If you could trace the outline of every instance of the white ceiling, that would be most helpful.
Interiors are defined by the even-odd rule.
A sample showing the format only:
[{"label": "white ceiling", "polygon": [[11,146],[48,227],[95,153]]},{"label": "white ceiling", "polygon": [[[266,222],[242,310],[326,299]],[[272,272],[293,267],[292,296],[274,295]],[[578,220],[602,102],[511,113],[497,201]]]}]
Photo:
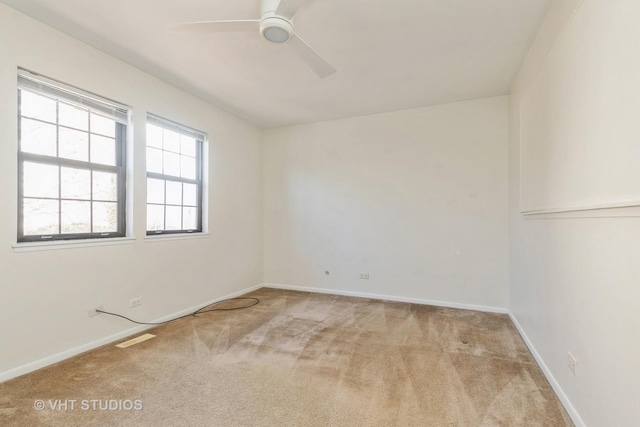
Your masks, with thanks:
[{"label": "white ceiling", "polygon": [[193,34],[171,30],[170,24],[191,21],[258,18],[260,14],[259,0],[0,0],[10,6],[264,128],[349,117],[477,98],[506,94],[549,5],[552,0],[309,0],[294,18],[296,32],[337,69],[336,73],[321,80],[285,45],[270,44],[255,33],[223,33]]}]

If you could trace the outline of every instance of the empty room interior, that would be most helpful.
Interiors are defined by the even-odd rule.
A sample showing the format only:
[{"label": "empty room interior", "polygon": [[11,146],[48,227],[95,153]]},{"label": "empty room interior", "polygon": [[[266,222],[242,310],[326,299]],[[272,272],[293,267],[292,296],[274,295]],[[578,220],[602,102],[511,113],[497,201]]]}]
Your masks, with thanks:
[{"label": "empty room interior", "polygon": [[0,0],[0,426],[164,425],[321,426],[640,426],[640,27],[640,0],[205,0],[176,2],[165,0]]}]

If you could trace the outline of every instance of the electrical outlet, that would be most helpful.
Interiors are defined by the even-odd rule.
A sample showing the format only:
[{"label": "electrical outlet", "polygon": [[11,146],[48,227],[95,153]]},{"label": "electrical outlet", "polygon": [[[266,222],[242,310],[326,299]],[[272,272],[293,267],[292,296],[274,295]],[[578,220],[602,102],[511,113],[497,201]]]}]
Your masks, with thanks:
[{"label": "electrical outlet", "polygon": [[369,273],[360,273],[360,279],[369,279]]},{"label": "electrical outlet", "polygon": [[88,310],[88,317],[94,317],[101,313],[98,313],[97,310],[104,310],[102,303]]},{"label": "electrical outlet", "polygon": [[131,308],[142,305],[143,301],[142,297],[138,297],[130,299],[129,304],[130,308]]},{"label": "electrical outlet", "polygon": [[575,357],[569,352],[567,354],[567,362],[568,366],[570,369],[574,374],[575,375],[577,375],[577,361]]}]

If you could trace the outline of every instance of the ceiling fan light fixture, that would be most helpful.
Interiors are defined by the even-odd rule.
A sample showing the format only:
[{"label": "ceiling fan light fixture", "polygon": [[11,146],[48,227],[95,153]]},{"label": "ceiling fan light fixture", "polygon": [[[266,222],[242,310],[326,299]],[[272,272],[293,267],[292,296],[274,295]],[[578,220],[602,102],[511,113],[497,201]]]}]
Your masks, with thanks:
[{"label": "ceiling fan light fixture", "polygon": [[276,43],[283,43],[287,41],[290,37],[288,33],[284,30],[278,27],[267,27],[263,32],[264,37],[269,41]]},{"label": "ceiling fan light fixture", "polygon": [[260,25],[260,32],[265,39],[273,43],[285,43],[290,39],[293,33],[293,26],[289,21],[280,17],[271,16],[273,17],[262,18]]}]

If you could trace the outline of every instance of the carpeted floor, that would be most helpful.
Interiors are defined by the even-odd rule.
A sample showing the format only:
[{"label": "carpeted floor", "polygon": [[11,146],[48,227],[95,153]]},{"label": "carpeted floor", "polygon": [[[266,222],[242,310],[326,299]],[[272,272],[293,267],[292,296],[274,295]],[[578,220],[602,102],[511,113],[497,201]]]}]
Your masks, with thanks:
[{"label": "carpeted floor", "polygon": [[[0,425],[8,426],[388,426],[571,426],[571,421],[509,319],[506,315],[340,296],[277,290],[264,288],[247,295],[260,298],[261,304],[245,310],[208,313],[149,330],[158,337],[125,349],[106,346],[21,377],[0,384]],[[43,400],[44,410],[34,409],[38,399]]]}]

